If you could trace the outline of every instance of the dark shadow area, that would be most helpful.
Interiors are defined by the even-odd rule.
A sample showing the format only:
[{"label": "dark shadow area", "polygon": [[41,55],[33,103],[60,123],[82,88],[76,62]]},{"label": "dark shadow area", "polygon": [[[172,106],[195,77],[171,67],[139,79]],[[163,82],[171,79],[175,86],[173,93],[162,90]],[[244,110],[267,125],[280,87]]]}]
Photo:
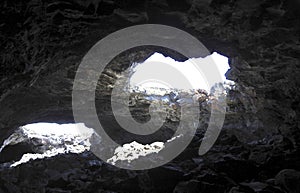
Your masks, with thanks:
[{"label": "dark shadow area", "polygon": [[[0,192],[11,193],[79,193],[83,192],[90,193],[199,193],[300,193],[300,121],[299,117],[300,85],[299,43],[300,25],[299,14],[300,4],[298,0],[256,0],[252,1],[218,0],[205,1],[197,0],[76,0],[40,1],[2,0],[0,4],[0,138],[1,145],[18,127],[26,124],[43,121],[61,123],[74,122],[72,108],[72,91],[74,78],[78,67],[85,55],[93,45],[106,36],[123,28],[140,24],[163,24],[179,28],[191,34],[204,44],[210,52],[216,51],[229,58],[230,69],[225,76],[236,83],[236,88],[230,91],[228,97],[228,109],[222,131],[217,141],[207,154],[199,157],[198,150],[209,120],[208,112],[203,112],[198,127],[204,130],[198,130],[191,143],[177,158],[165,165],[154,169],[139,171],[124,170],[105,163],[88,151],[78,154],[61,154],[54,157],[29,161],[16,167],[9,168],[6,160],[17,160],[22,153],[30,152],[29,144],[23,144],[7,146],[0,154]],[[143,46],[126,51],[113,60],[107,67],[110,71],[103,73],[99,80],[96,96],[96,104],[98,116],[110,135],[119,143],[130,142],[134,139],[149,143],[154,140],[163,140],[173,134],[172,127],[177,125],[164,125],[167,129],[147,138],[132,135],[122,131],[111,114],[110,97],[111,88],[106,85],[114,83],[117,74],[129,67],[134,62],[142,62],[154,52],[159,52],[183,62],[186,58],[171,50],[154,46]],[[143,113],[143,121],[148,119]],[[137,116],[142,111],[135,111]]]}]

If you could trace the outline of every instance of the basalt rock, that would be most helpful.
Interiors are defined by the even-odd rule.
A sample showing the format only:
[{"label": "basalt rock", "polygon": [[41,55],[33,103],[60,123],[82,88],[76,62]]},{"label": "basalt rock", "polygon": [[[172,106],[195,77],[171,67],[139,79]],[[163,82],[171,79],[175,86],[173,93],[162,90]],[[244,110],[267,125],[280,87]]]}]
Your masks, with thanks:
[{"label": "basalt rock", "polygon": [[[0,167],[0,192],[174,192],[298,192],[300,134],[299,129],[299,95],[300,82],[299,57],[300,53],[299,44],[299,0],[268,1],[195,0],[175,1],[96,0],[44,1],[16,1],[5,0],[0,3],[0,128],[0,140],[1,144],[22,125],[42,121],[59,123],[74,122],[72,111],[72,87],[77,68],[83,57],[94,44],[114,31],[137,24],[156,23],[177,27],[192,34],[204,44],[211,52],[216,51],[228,57],[231,68],[226,75],[228,79],[235,81],[236,88],[230,90],[228,97],[228,109],[222,132],[213,148],[203,156],[199,156],[197,152],[209,120],[209,109],[206,103],[202,103],[203,109],[199,129],[190,146],[167,166],[145,171],[126,171],[104,163],[90,152],[75,154],[70,153],[40,160],[33,160],[14,168]],[[152,46],[141,46],[124,52],[111,61],[99,79],[96,94],[96,105],[100,119],[105,126],[118,127],[113,120],[109,104],[112,86],[121,73],[134,63],[142,62],[156,51],[182,62],[187,58],[173,50]],[[31,150],[25,143],[0,153],[0,161],[17,160],[20,154]],[[131,142],[134,136],[107,130],[120,143]],[[170,121],[177,121],[175,110],[170,109]],[[137,111],[137,117],[147,118],[141,111]],[[152,138],[140,140],[152,142]]]}]

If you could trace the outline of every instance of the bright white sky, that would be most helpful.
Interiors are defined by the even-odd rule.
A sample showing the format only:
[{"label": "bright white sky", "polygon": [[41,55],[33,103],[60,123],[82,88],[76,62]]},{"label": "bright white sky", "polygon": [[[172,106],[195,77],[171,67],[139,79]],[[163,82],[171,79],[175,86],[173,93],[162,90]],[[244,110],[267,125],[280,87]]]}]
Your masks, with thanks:
[{"label": "bright white sky", "polygon": [[57,135],[57,136],[66,134],[75,136],[77,135],[90,134],[94,132],[93,129],[89,128],[88,128],[82,123],[77,123],[75,124],[71,123],[67,124],[47,123],[42,122],[40,123],[28,124],[22,127],[23,131],[30,136],[31,135],[39,134],[40,135],[49,136],[53,134],[53,135]]},{"label": "bright white sky", "polygon": [[[13,163],[10,167],[14,167],[27,162],[31,160],[40,159],[47,157],[52,157],[64,153],[81,153],[85,151],[90,149],[90,145],[89,140],[94,131],[93,129],[87,127],[82,123],[71,124],[66,124],[46,123],[43,122],[39,123],[35,123],[26,125],[21,127],[23,131],[29,138],[33,138],[33,137],[42,139],[47,138],[54,143],[60,144],[62,140],[72,140],[73,144],[69,145],[70,144],[62,144],[57,147],[53,147],[53,148],[42,153],[28,153],[24,154],[20,160]],[[8,145],[12,141],[5,140],[3,145],[1,149]]]},{"label": "bright white sky", "polygon": [[[198,69],[204,68],[208,65],[212,65],[211,58],[216,63],[219,72],[214,72],[220,74],[223,82],[226,81],[225,73],[230,69],[228,62],[228,58],[219,54],[215,52],[214,53],[204,58],[194,58],[181,62],[176,61],[170,57],[166,57],[159,53],[155,53],[142,63],[137,65],[134,69],[135,71],[131,78],[130,83],[131,87],[137,86],[143,88],[155,87],[168,89],[169,88],[186,89],[184,90],[195,89],[204,89],[209,92],[210,89],[208,84],[203,75]],[[187,80],[190,82],[188,84],[182,80]]]}]

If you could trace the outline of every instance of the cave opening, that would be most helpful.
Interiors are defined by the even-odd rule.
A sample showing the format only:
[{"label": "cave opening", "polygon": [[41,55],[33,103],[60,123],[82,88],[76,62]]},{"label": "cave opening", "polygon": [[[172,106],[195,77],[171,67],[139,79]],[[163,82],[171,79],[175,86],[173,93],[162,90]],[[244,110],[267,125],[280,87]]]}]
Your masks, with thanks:
[{"label": "cave opening", "polygon": [[[11,135],[4,141],[0,149],[1,157],[5,159],[0,162],[6,162],[5,166],[6,165],[10,164],[10,167],[14,167],[27,162],[31,160],[47,158],[48,157],[52,157],[60,154],[71,153],[79,154],[90,150],[90,145],[89,138],[93,135],[94,131],[93,129],[87,127],[82,123],[74,123],[62,124],[42,122],[38,122],[25,125],[20,127]],[[11,156],[7,156],[10,154]]]},{"label": "cave opening", "polygon": [[[153,154],[159,152],[174,141],[183,137],[182,135],[174,136],[176,128],[179,124],[181,115],[180,107],[200,102],[204,110],[202,118],[206,120],[209,115],[211,102],[217,98],[218,92],[222,90],[225,97],[229,91],[234,89],[235,85],[234,81],[228,80],[225,74],[230,68],[228,58],[216,52],[204,58],[190,58],[183,61],[178,61],[169,56],[158,52],[155,52],[142,62],[132,63],[129,69],[129,73],[124,77],[129,78],[122,91],[130,92],[128,104],[131,115],[137,123],[145,123],[155,118],[150,115],[150,105],[158,103],[166,107],[167,115],[165,120],[159,131],[151,134],[146,138],[133,134],[124,141],[120,146],[116,148],[113,156],[106,161],[114,165],[116,162],[121,161],[130,162],[135,159]],[[204,74],[199,73],[199,69],[205,68],[205,65],[215,65],[216,72],[222,79],[214,80],[208,83]],[[177,75],[189,80],[188,84],[181,82]],[[199,126],[196,122],[191,124],[204,131],[203,125]],[[161,116],[158,108],[153,111]],[[118,100],[119,95],[113,100]],[[208,74],[212,76],[215,74]],[[123,137],[127,136],[126,133]]]},{"label": "cave opening", "polygon": [[[1,2],[0,37],[2,47],[0,55],[0,149],[0,192],[14,193],[23,192],[39,193],[78,192],[117,192],[121,193],[136,192],[171,192],[175,193],[188,192],[279,192],[300,192],[300,78],[299,0],[254,1],[212,0],[116,0],[28,1],[11,1],[5,0]],[[72,110],[72,87],[77,68],[88,51],[115,32],[121,31],[120,35],[112,39],[111,44],[104,48],[102,53],[139,42],[138,38],[126,42],[127,38],[140,34],[137,30],[123,37],[122,29],[145,25],[165,25],[176,28],[192,36],[199,41],[211,52],[215,51],[230,58],[230,68],[225,77],[235,81],[234,89],[227,93],[227,103],[226,116],[222,130],[216,142],[206,155],[198,156],[199,142],[204,139],[200,132],[195,134],[195,139],[182,154],[166,164],[154,169],[139,171],[129,171],[104,163],[89,150],[82,153],[64,153],[51,157],[33,160],[10,168],[13,163],[19,161],[25,153],[38,153],[26,142],[2,146],[3,142],[22,126],[33,123],[46,122],[62,124],[75,122]],[[160,132],[144,138],[128,133],[116,132],[115,128],[123,129],[112,123],[110,92],[122,72],[135,63],[140,64],[156,52],[184,63],[188,58],[174,51],[149,45],[143,45],[125,51],[111,60],[111,66],[98,82],[99,86],[96,92],[95,105],[100,122],[107,128],[106,133],[126,150],[131,151],[131,144],[135,142],[146,146],[150,150],[158,142],[166,143],[175,133]],[[132,117],[141,122],[147,122],[149,118],[143,108],[136,108],[144,102],[153,103],[162,99],[167,103],[172,98],[170,122],[176,126],[177,118],[175,109],[180,107],[180,103],[187,102],[175,92],[169,94],[168,88],[173,86],[161,81],[155,85],[150,79],[142,84],[132,84],[130,103]],[[172,31],[161,36],[159,31],[148,30],[143,33],[149,37],[162,37],[158,45],[164,45],[177,35]],[[200,128],[207,128],[209,115],[208,101],[202,103]],[[118,165],[117,157],[112,154],[111,161]],[[88,128],[96,128],[90,123],[84,123]],[[182,51],[186,41],[177,47]],[[144,97],[144,88],[149,95],[148,99]],[[149,89],[152,87],[163,87],[162,90]],[[124,44],[114,44],[124,38]],[[31,143],[42,144],[36,138]],[[174,38],[175,43],[183,38]],[[160,143],[154,151],[159,151]],[[110,55],[98,55],[99,58]],[[6,162],[9,167],[2,167]],[[136,150],[143,148],[140,144]]]},{"label": "cave opening", "polygon": [[[143,105],[159,101],[164,103],[173,110],[178,111],[181,105],[190,102],[185,100],[184,96],[180,96],[180,92],[187,92],[193,95],[199,89],[206,93],[204,101],[210,102],[209,96],[212,91],[205,79],[197,74],[197,68],[191,58],[184,61],[178,61],[170,57],[164,55],[158,52],[155,52],[142,62],[138,63],[133,63],[130,68],[131,72],[129,83],[129,93],[135,97],[129,99],[129,105],[131,109],[132,116],[136,118],[134,111],[139,115],[143,115],[144,119],[140,117],[135,120],[145,122],[151,118],[146,113],[140,109],[140,103],[142,100]],[[24,125],[20,127],[4,141],[0,149],[0,153],[4,154],[8,151],[12,151],[14,146],[19,150],[13,153],[14,157],[7,158],[1,161],[1,163],[9,163],[11,168],[31,160],[55,156],[60,154],[73,153],[78,154],[90,150],[91,145],[90,140],[91,136],[95,133],[93,129],[86,127],[84,123],[73,123],[63,124],[41,122]],[[132,139],[126,142],[122,143],[114,151],[113,156],[106,161],[114,165],[117,160],[124,160],[129,162],[140,157],[159,152],[164,148],[165,143],[169,143],[181,137],[164,133],[163,139],[154,139],[150,142],[137,139],[137,140]],[[228,62],[228,58],[216,52],[215,52],[203,59],[212,59],[217,67],[219,73],[222,77],[221,85],[233,87],[234,82],[227,79],[225,74],[230,68]],[[189,79],[191,84],[187,85],[181,84],[173,75],[168,72],[163,72],[160,65],[168,65],[182,73],[182,75]],[[180,112],[178,114],[174,113],[167,118],[174,124],[179,120]],[[158,81],[164,79],[169,74],[168,78],[175,82],[172,86],[165,81]],[[24,148],[19,147],[24,146]]]},{"label": "cave opening", "polygon": [[[209,65],[216,65],[217,72],[213,72],[219,74],[224,84],[234,84],[234,82],[227,79],[225,75],[228,70],[230,69],[228,57],[221,55],[220,53],[214,52],[210,55],[204,58],[191,58],[184,61],[177,61],[174,59],[157,52],[155,52],[148,58],[144,62],[135,64],[132,65],[132,74],[129,82],[131,91],[142,91],[148,94],[165,94],[163,91],[162,93],[159,91],[176,90],[190,90],[203,89],[210,94],[210,85],[208,85],[207,76],[212,76],[215,74],[209,74],[209,75],[201,73],[202,68]],[[189,84],[185,84],[180,81],[183,79],[178,79],[179,74],[180,75],[189,80]],[[164,71],[167,70],[172,70],[172,68],[178,71]],[[219,82],[212,82],[211,86],[217,83]],[[172,85],[169,83],[172,82]]]}]

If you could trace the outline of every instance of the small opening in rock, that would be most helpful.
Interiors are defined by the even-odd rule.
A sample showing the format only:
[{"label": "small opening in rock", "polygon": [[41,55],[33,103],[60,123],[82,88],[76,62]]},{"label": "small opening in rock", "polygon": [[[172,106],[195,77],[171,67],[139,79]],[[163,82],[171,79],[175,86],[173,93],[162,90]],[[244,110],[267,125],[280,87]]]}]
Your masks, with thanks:
[{"label": "small opening in rock", "polygon": [[89,139],[94,132],[94,130],[86,127],[83,123],[71,124],[41,123],[34,123],[26,125],[20,127],[10,136],[4,141],[0,149],[1,158],[6,156],[7,160],[1,160],[1,162],[9,163],[10,167],[14,167],[20,164],[25,163],[31,160],[40,159],[48,157],[52,157],[59,154],[70,153],[80,153],[90,150],[90,145]]}]

